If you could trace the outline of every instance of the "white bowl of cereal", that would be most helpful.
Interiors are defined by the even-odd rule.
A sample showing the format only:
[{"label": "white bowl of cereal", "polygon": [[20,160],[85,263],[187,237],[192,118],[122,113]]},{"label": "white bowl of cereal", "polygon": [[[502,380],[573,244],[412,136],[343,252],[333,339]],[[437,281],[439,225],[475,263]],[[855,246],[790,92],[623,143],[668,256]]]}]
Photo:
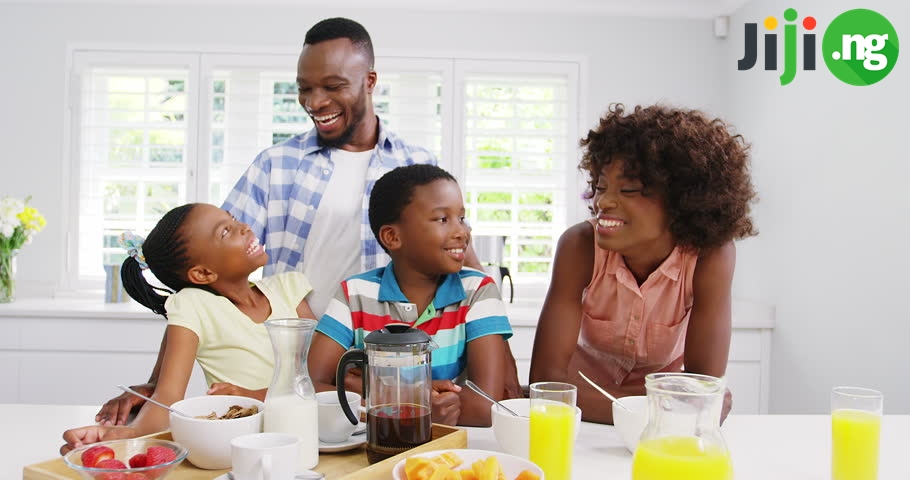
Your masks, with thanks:
[{"label": "white bowl of cereal", "polygon": [[[202,469],[226,469],[231,467],[231,439],[243,435],[261,432],[264,403],[255,399],[241,396],[211,395],[188,398],[174,403],[171,407],[194,418],[190,418],[173,413],[169,414],[170,429],[173,439],[190,450],[187,460],[195,466]],[[234,405],[248,410],[255,406],[256,412],[243,416],[222,419]],[[252,412],[237,412],[234,416]]]}]

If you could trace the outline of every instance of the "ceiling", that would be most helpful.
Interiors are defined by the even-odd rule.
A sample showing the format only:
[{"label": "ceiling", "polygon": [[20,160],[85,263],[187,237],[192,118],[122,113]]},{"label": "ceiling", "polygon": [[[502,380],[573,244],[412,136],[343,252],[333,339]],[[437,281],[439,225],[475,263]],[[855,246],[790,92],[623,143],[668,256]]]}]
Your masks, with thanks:
[{"label": "ceiling", "polygon": [[329,3],[324,0],[0,0],[0,4],[37,5],[55,4],[64,5],[96,4],[117,5],[165,5],[169,4],[190,5],[212,5],[261,6],[270,5],[311,7],[323,9],[330,8],[357,8],[462,11],[477,11],[590,14],[679,18],[709,18],[732,13],[750,0],[335,0]]}]

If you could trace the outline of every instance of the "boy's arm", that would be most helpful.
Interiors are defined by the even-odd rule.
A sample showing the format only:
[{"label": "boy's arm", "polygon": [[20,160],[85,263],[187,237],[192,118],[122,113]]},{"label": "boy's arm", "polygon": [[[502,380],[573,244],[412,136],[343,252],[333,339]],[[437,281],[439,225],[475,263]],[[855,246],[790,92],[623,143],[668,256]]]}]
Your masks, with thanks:
[{"label": "boy's arm", "polygon": [[[507,359],[505,351],[507,342],[503,341],[502,336],[495,334],[481,337],[468,342],[466,346],[467,356],[467,378],[472,381],[483,390],[498,400],[503,400],[505,370]],[[461,401],[461,413],[457,425],[487,427],[491,425],[491,403],[470,389],[462,388],[458,394]]]},{"label": "boy's arm", "polygon": [[[465,319],[465,355],[467,379],[472,381],[497,400],[504,399],[506,377],[512,375],[517,386],[514,362],[507,354],[507,339],[512,332],[498,288],[490,277],[484,276],[471,296]],[[490,402],[469,389],[462,389],[458,392],[461,402],[461,413],[458,421],[458,425],[481,426],[491,426]],[[506,367],[509,361],[513,362],[510,369]]]},{"label": "boy's arm", "polygon": [[[505,367],[508,371],[504,379],[503,398],[521,398],[524,396],[522,387],[518,378],[516,362],[512,353],[509,342],[505,340],[505,346],[506,360]],[[472,244],[469,239],[465,255],[464,265],[483,272],[483,267],[477,256]]]},{"label": "boy's arm", "polygon": [[[336,390],[336,374],[339,360],[347,348],[354,345],[353,323],[351,309],[346,292],[345,282],[343,282],[327,306],[325,313],[319,321],[307,356],[308,369],[316,391]],[[345,390],[363,394],[362,377],[358,374],[359,370],[353,369],[345,376]]]},{"label": "boy's arm", "polygon": [[[321,332],[317,331],[314,335],[307,359],[308,370],[317,392],[336,390],[335,380],[338,363],[341,357],[345,353],[345,349],[334,340]],[[347,376],[345,383],[345,390],[362,393],[362,384],[352,376]],[[351,382],[347,378],[351,377]]]}]

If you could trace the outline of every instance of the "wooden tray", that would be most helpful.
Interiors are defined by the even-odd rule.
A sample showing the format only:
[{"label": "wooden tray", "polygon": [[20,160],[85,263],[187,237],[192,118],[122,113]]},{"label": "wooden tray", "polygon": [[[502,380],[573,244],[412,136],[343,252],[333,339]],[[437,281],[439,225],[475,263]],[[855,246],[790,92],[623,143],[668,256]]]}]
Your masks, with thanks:
[{"label": "wooden tray", "polygon": [[[392,475],[392,469],[399,461],[413,454],[435,450],[461,449],[467,447],[467,433],[463,430],[445,425],[433,424],[431,441],[378,463],[369,466],[364,447],[337,453],[320,453],[318,466],[313,470],[326,474],[326,480],[389,480]],[[54,459],[24,467],[23,472],[23,480],[80,480],[80,476],[63,462],[62,456]],[[197,468],[185,460],[165,479],[170,480],[211,480],[227,472],[229,470],[205,470]],[[148,436],[172,441],[171,432],[162,432]]]}]

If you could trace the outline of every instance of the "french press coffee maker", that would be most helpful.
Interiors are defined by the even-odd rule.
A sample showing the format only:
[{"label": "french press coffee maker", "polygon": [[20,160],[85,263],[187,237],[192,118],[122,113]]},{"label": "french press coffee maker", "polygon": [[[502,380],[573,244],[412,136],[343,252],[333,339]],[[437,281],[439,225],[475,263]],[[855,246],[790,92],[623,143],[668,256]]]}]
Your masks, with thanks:
[{"label": "french press coffee maker", "polygon": [[431,351],[437,347],[428,334],[407,324],[389,324],[385,328],[369,333],[364,340],[364,348],[349,350],[341,357],[336,374],[336,382],[340,405],[351,423],[358,424],[358,416],[351,410],[346,398],[344,388],[344,378],[350,365],[360,366],[363,371],[363,396],[366,400],[367,430],[367,457],[371,464],[385,459],[431,440],[431,394],[432,390],[431,361]]}]

